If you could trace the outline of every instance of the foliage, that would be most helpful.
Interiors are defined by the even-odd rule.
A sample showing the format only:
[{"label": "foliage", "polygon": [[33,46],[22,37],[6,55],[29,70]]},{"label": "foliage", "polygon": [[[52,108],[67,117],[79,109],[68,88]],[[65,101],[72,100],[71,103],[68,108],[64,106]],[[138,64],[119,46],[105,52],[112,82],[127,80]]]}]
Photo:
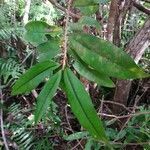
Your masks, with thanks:
[{"label": "foliage", "polygon": [[[119,131],[116,129],[112,128],[112,126],[116,121],[115,117],[113,120],[105,121],[105,129],[107,137],[112,141],[116,140],[116,143],[114,143],[110,146],[116,150],[123,149],[129,143],[134,143],[147,142],[144,146],[144,148],[148,148],[149,146],[148,141],[149,143],[150,137],[149,128],[148,126],[150,121],[150,117],[148,114],[144,114],[142,115],[133,117],[129,122],[128,121],[127,127],[120,131]],[[83,131],[82,132],[78,132],[64,137],[66,140],[70,141],[82,139],[86,139],[85,149],[88,150],[95,149],[93,150],[98,150],[105,147],[104,146],[104,145],[98,141],[97,141],[90,136],[87,132]],[[144,107],[139,107],[139,112],[144,112],[146,111]],[[117,143],[117,141],[120,141],[121,139],[122,143],[122,144]]]},{"label": "foliage", "polygon": [[[61,68],[54,63],[50,62],[49,66],[44,64],[49,62],[47,62],[42,62],[33,67],[25,74],[19,79],[13,87],[13,94],[16,94],[28,92],[36,87],[41,81],[45,76],[41,76],[45,71],[47,72],[50,68],[50,72],[54,70],[53,75],[48,82],[44,87],[37,99],[38,99],[36,110],[35,120],[36,124],[40,119],[44,112],[50,100],[56,91],[59,85],[60,80],[63,80],[63,87],[68,97],[69,102],[74,113],[83,127],[87,129],[93,137],[106,142],[107,141],[102,124],[98,118],[92,104],[89,96],[86,92],[78,79],[74,75],[72,71],[67,68],[64,69],[62,75],[57,73]],[[125,52],[111,44],[94,36],[83,33],[74,33],[70,35],[69,46],[79,64],[81,64],[80,67],[85,66],[87,67],[83,69],[92,70],[92,76],[100,77],[100,82],[102,79],[102,85],[106,86],[108,85],[113,87],[113,83],[110,82],[109,76],[124,79],[148,77],[149,75],[143,72]],[[51,38],[55,39],[54,35],[56,31],[57,27],[51,27],[44,22],[29,22],[26,26],[26,30],[25,39],[37,46],[47,41],[48,41],[47,35],[51,35]],[[83,71],[81,73],[84,77]],[[77,69],[79,72],[80,73],[80,69]],[[89,74],[85,76],[90,76]],[[107,80],[105,78],[108,76]],[[43,101],[43,96],[45,97]],[[84,103],[84,98],[86,100]],[[53,87],[50,86],[53,85]]]},{"label": "foliage", "polygon": [[[42,116],[42,119],[45,125],[44,124],[44,129],[48,130],[46,131],[42,131],[45,132],[42,136],[38,137],[38,135],[36,132],[37,129],[36,128],[33,123],[33,115],[28,115],[31,111],[30,109],[24,108],[19,104],[15,103],[14,103],[6,110],[8,111],[8,115],[7,120],[5,123],[5,128],[10,130],[12,134],[10,138],[11,142],[12,140],[13,142],[12,148],[24,150],[25,149],[29,150],[34,149],[36,150],[38,147],[39,149],[40,150],[45,147],[48,147],[52,149],[53,149],[54,144],[49,141],[49,136],[50,138],[51,134],[58,132],[60,135],[59,130],[60,130],[58,124],[61,122],[57,114],[56,116],[57,110],[57,105],[54,103],[49,104],[48,107],[48,112],[46,112],[47,116],[45,119],[45,116]],[[49,119],[46,118],[49,117]],[[52,124],[51,125],[51,126],[48,125]]]},{"label": "foliage", "polygon": [[3,77],[3,84],[5,85],[11,81],[11,80],[18,79],[24,71],[23,65],[22,67],[18,62],[15,61],[15,60],[11,58],[7,60],[3,59],[0,59],[0,77]]},{"label": "foliage", "polygon": [[[11,140],[13,140],[16,144],[17,150],[18,148],[21,149],[25,149],[30,150],[30,149],[32,145],[33,139],[33,134],[32,136],[31,131],[28,131],[26,130],[29,123],[29,125],[31,124],[30,120],[26,119],[28,118],[21,112],[23,111],[20,105],[21,104],[14,104],[16,103],[13,104],[8,108],[9,114],[8,116],[11,116],[12,120],[12,122],[11,122],[7,124],[7,128],[12,132]],[[13,120],[14,120],[16,121],[13,122]]]},{"label": "foliage", "polygon": [[[52,150],[54,145],[51,141],[51,136],[53,133],[60,136],[60,120],[57,113],[56,106],[52,99],[58,92],[58,90],[62,90],[66,94],[68,101],[73,113],[80,123],[87,131],[82,131],[68,136],[64,136],[64,140],[78,140],[81,138],[87,141],[85,145],[85,149],[107,149],[112,140],[120,141],[124,144],[135,142],[146,142],[149,138],[149,130],[147,125],[149,124],[149,117],[146,115],[135,117],[128,123],[127,128],[125,128],[118,133],[118,130],[112,127],[117,120],[113,119],[105,122],[101,121],[95,109],[90,96],[81,82],[79,78],[85,77],[91,84],[95,83],[99,86],[111,88],[115,87],[114,83],[115,79],[137,79],[149,77],[149,74],[145,73],[133,60],[129,55],[125,53],[123,48],[119,48],[107,41],[102,39],[99,34],[104,27],[95,19],[96,15],[95,14],[100,10],[100,6],[108,7],[110,0],[77,0],[73,2],[74,11],[80,11],[82,17],[74,23],[73,18],[70,17],[68,25],[65,29],[69,33],[64,34],[64,27],[57,26],[57,22],[55,19],[62,15],[58,15],[52,4],[37,0],[31,2],[31,6],[29,14],[29,18],[30,22],[26,24],[23,29],[21,20],[24,13],[25,2],[23,0],[13,1],[9,1],[1,6],[0,41],[2,47],[6,52],[7,54],[5,58],[0,58],[0,79],[4,85],[0,87],[0,88],[5,90],[5,87],[12,86],[14,80],[18,79],[12,88],[12,95],[25,94],[28,96],[29,92],[37,88],[38,90],[38,95],[36,104],[34,104],[34,112],[30,110],[26,112],[30,114],[23,115],[24,113],[20,106],[15,104],[11,106],[9,112],[13,117],[15,123],[8,124],[8,129],[12,131],[11,140],[15,142],[20,149],[47,149],[48,146]],[[122,37],[122,45],[126,44],[135,33],[135,32],[143,23],[145,19],[145,16],[141,16],[141,13],[135,16],[136,12],[127,18],[126,26],[124,26]],[[18,37],[22,40],[25,40],[28,49],[32,48],[29,53],[22,59],[18,58],[18,51],[16,51],[21,49],[13,46],[16,44],[11,43],[13,39],[17,41]],[[26,65],[23,66],[24,63],[33,52],[36,49],[37,55],[35,58],[36,64],[32,66],[25,72]],[[38,129],[43,125],[47,127],[43,129],[46,133],[40,137],[34,133]],[[141,59],[141,66],[148,72],[149,72],[147,59]],[[120,145],[115,144],[112,146],[116,149],[121,149]],[[65,1],[61,0],[59,3],[66,7]],[[106,19],[108,14],[107,8],[103,18]],[[149,54],[146,53],[144,58],[149,58]],[[67,24],[65,19],[63,19],[62,23]],[[25,28],[25,33],[23,37],[22,32]],[[16,125],[16,123],[20,122],[20,125]],[[142,107],[141,112],[145,111]],[[87,28],[89,32],[84,31]],[[68,42],[64,41],[68,38]],[[65,51],[67,48],[67,54]],[[64,46],[66,43],[67,47]]]}]

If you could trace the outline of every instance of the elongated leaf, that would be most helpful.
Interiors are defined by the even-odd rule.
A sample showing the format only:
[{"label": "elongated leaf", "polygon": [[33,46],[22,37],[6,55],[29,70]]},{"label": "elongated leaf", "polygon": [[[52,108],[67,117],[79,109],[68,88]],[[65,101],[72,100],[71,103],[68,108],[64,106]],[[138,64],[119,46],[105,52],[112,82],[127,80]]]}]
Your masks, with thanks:
[{"label": "elongated leaf", "polygon": [[87,65],[87,64],[83,62],[77,54],[72,50],[71,49],[71,53],[76,60],[74,64],[73,65],[76,71],[82,76],[83,76],[89,80],[95,82],[100,85],[108,87],[115,87],[115,85],[109,77],[110,76],[108,76],[104,74],[100,73]]},{"label": "elongated leaf", "polygon": [[39,60],[41,61],[50,60],[50,59],[55,57],[60,51],[59,44],[57,40],[50,40],[46,42],[41,44],[37,47],[39,54]]},{"label": "elongated leaf", "polygon": [[36,87],[43,79],[49,76],[50,72],[57,68],[59,65],[56,63],[52,61],[47,61],[39,63],[31,68],[23,75],[18,79],[12,89],[12,94],[15,95],[25,93],[30,91]]},{"label": "elongated leaf", "polygon": [[42,91],[40,93],[37,99],[37,102],[35,114],[35,123],[36,123],[40,120],[42,116],[45,112],[47,109],[47,108],[51,102],[51,100],[56,92],[57,89],[59,85],[61,78],[61,73],[62,73],[60,70],[59,72],[55,74],[55,75],[51,77],[44,87]]},{"label": "elongated leaf", "polygon": [[67,140],[70,141],[75,140],[82,139],[88,136],[89,133],[87,131],[84,131],[80,132],[74,133],[68,136],[64,137],[66,141]]},{"label": "elongated leaf", "polygon": [[100,85],[108,87],[115,87],[115,86],[111,79],[106,75],[98,72],[93,69],[89,68],[84,62],[82,63],[78,61],[76,61],[73,66],[74,66],[75,69],[78,73],[86,78],[91,81],[95,82]]},{"label": "elongated leaf", "polygon": [[106,41],[100,39],[94,36],[93,36],[86,34],[73,34],[70,40],[70,45],[71,49],[73,49],[83,61],[92,67],[96,70],[111,77],[116,77],[122,79],[132,79],[137,78],[148,77],[149,75],[143,72],[127,54],[122,50],[110,43]]},{"label": "elongated leaf", "polygon": [[103,126],[101,121],[97,115],[90,98],[88,94],[85,90],[84,87],[71,70],[67,69],[64,72],[64,81],[65,91],[68,98],[68,100],[71,106],[71,108],[73,112],[78,119],[81,125],[88,130],[91,135],[96,138],[104,141],[108,141],[107,140]]}]

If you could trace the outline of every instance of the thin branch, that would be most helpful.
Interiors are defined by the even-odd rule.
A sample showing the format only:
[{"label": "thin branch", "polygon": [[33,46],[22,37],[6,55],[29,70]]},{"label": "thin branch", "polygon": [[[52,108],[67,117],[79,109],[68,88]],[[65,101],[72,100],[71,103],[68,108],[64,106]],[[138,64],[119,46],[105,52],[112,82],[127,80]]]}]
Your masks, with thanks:
[{"label": "thin branch", "polygon": [[[65,108],[65,112],[66,120],[71,132],[74,134],[74,132],[69,121],[67,112],[67,108],[68,106],[66,104]],[[72,150],[73,150],[78,146],[80,146],[82,150],[83,149],[84,149],[79,140],[77,140],[77,145],[74,145],[76,146],[71,149]]]},{"label": "thin branch", "polygon": [[121,119],[131,117],[139,116],[140,115],[145,115],[143,114],[147,115],[145,114],[150,114],[150,111],[146,111],[144,112],[140,112],[132,114],[125,115],[119,116],[107,114],[103,113],[99,113],[100,116],[104,116],[112,118]]},{"label": "thin branch", "polygon": [[146,142],[142,142],[136,143],[128,143],[114,142],[110,142],[111,145],[119,145],[128,146],[132,146],[145,145],[149,145],[150,143],[150,141]]},{"label": "thin branch", "polygon": [[67,51],[68,37],[68,30],[69,18],[69,14],[71,6],[71,4],[72,0],[69,0],[68,5],[68,7],[66,13],[66,20],[65,27],[64,31],[65,29],[64,33],[64,37],[63,50],[63,54],[64,56],[63,57],[62,67],[63,71],[65,67],[66,66],[67,56]]},{"label": "thin branch", "polygon": [[134,113],[135,112],[136,108],[136,107],[138,103],[146,92],[147,90],[146,88],[145,90],[141,96],[137,99],[135,101],[132,112],[133,113],[135,114],[132,114],[131,114],[127,116],[127,120],[126,121],[119,132],[114,141],[114,142],[118,140],[117,139],[118,136],[121,132],[126,126],[132,117],[134,115],[134,116],[137,115],[141,115],[141,113],[147,114],[146,113],[150,114],[150,112],[145,112]]},{"label": "thin branch", "polygon": [[116,105],[123,107],[124,109],[130,112],[132,111],[124,105],[120,103],[112,101],[110,101],[106,100],[108,101],[103,101],[103,103],[106,103]]},{"label": "thin branch", "polygon": [[[0,120],[1,124],[0,122],[1,128],[2,137],[6,150],[9,150],[8,144],[6,138],[4,130],[3,116],[3,110],[1,107],[0,112]],[[3,96],[2,89],[0,89],[0,96],[1,102],[3,105]]]},{"label": "thin branch", "polygon": [[134,1],[133,2],[133,6],[137,8],[139,10],[143,12],[148,15],[150,15],[150,9],[146,8],[140,4]]},{"label": "thin branch", "polygon": [[[66,13],[67,13],[67,9],[62,6],[59,4],[54,0],[49,0],[49,2],[62,11]],[[73,13],[69,10],[68,12],[71,17],[72,15],[72,17],[80,19],[81,17],[81,16],[74,13]]]}]

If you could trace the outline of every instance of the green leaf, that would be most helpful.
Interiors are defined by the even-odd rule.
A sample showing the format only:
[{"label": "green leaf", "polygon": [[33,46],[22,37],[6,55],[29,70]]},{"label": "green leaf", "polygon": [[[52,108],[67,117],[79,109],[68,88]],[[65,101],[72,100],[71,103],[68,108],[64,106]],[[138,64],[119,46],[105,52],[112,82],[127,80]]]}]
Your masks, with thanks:
[{"label": "green leaf", "polygon": [[65,137],[65,140],[71,141],[74,140],[82,139],[88,136],[88,132],[87,131],[84,131],[80,132],[74,133],[70,135]]},{"label": "green leaf", "polygon": [[85,6],[83,7],[88,6],[95,5],[99,4],[99,0],[77,0],[75,1],[74,2],[74,6],[83,6],[81,7]]},{"label": "green leaf", "polygon": [[107,75],[100,73],[95,70],[91,68],[85,63],[81,60],[78,59],[73,65],[73,66],[78,73],[86,78],[91,81],[95,82],[100,85],[108,87],[115,87],[114,83],[112,81]]},{"label": "green leaf", "polygon": [[55,35],[55,34],[57,35],[61,30],[60,28],[53,26],[48,25],[46,22],[38,21],[32,21],[28,23],[27,23],[25,27],[26,31],[25,35],[24,36],[24,37],[27,41],[32,43],[35,47],[36,46],[47,41],[48,39],[47,40],[46,35],[56,36]]},{"label": "green leaf", "polygon": [[79,11],[85,15],[91,15],[95,13],[96,13],[97,9],[98,11],[99,5],[99,0],[78,0],[74,1],[74,6],[78,8],[79,9],[81,10]]},{"label": "green leaf", "polygon": [[75,34],[74,32],[70,38],[70,45],[71,49],[73,49],[83,61],[93,68],[99,72],[107,75],[111,77],[116,77],[122,79],[133,79],[137,78],[148,77],[149,75],[143,72],[135,63],[129,55],[125,53],[125,52],[109,42],[101,39],[94,36],[82,33],[78,34]]},{"label": "green leaf", "polygon": [[99,7],[99,5],[95,5],[93,6],[89,6],[81,7],[77,7],[79,8],[81,13],[85,15],[91,15],[97,12]]},{"label": "green leaf", "polygon": [[126,133],[126,132],[127,131],[123,130],[119,132],[115,138],[116,141],[121,139],[125,137]]},{"label": "green leaf", "polygon": [[40,63],[39,63],[34,66],[31,68],[17,80],[15,84],[12,89],[12,94],[15,95],[24,93],[29,92],[37,86],[38,86],[38,85],[42,80],[50,75],[50,72],[54,70],[60,66],[56,63],[52,61],[45,61]]},{"label": "green leaf", "polygon": [[52,99],[54,95],[55,94],[60,82],[61,78],[61,76],[62,72],[61,71],[57,72],[54,76],[51,77],[42,90],[39,95],[37,99],[37,103],[35,113],[35,123],[37,123],[41,118],[43,114],[44,114],[48,107],[51,102]]},{"label": "green leaf", "polygon": [[100,23],[98,21],[91,17],[87,16],[82,16],[79,21],[80,24],[88,26],[96,27],[96,29],[100,29],[101,27]]},{"label": "green leaf", "polygon": [[99,22],[93,18],[91,17],[86,16],[82,16],[78,22],[76,23],[70,23],[69,26],[70,30],[75,31],[79,31],[80,32],[84,30],[82,29],[86,26],[87,27],[91,27],[91,26],[96,28],[98,30],[102,29],[101,28],[101,26]]},{"label": "green leaf", "polygon": [[58,41],[56,40],[50,40],[46,42],[41,44],[37,47],[39,54],[39,60],[42,61],[49,60],[53,58],[58,54],[59,54],[60,50]]},{"label": "green leaf", "polygon": [[95,138],[106,142],[107,140],[104,129],[102,123],[95,110],[92,103],[90,98],[88,94],[85,90],[79,79],[74,75],[72,71],[67,68],[66,68],[64,72],[64,81],[65,91],[68,98],[69,103],[73,112],[79,121],[82,126],[88,130],[91,135]]},{"label": "green leaf", "polygon": [[50,27],[47,23],[40,21],[32,21],[28,23],[27,23],[25,27],[26,31],[25,35],[24,36],[25,39],[30,42],[34,45],[36,46],[37,45],[47,41],[47,39],[45,35],[46,35],[47,33],[48,35],[51,30],[51,25]]}]

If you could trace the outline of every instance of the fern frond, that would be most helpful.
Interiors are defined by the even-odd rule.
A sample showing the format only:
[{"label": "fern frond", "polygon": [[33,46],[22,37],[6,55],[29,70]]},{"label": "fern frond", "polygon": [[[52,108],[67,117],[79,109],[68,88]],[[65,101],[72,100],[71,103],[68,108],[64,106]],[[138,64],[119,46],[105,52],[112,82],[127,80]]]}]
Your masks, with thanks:
[{"label": "fern frond", "polygon": [[19,77],[24,71],[24,67],[19,64],[19,63],[14,60],[15,59],[9,58],[8,60],[2,59],[4,58],[0,58],[0,76],[2,76],[4,80],[4,84],[7,84],[5,83],[9,82],[10,79],[15,79],[19,78]]},{"label": "fern frond", "polygon": [[33,141],[34,138],[32,134],[33,134],[32,131],[27,130],[27,126],[26,125],[28,121],[27,117],[21,112],[23,111],[20,104],[15,104],[15,103],[11,105],[8,110],[10,115],[12,115],[14,120],[16,121],[10,125],[10,129],[12,132],[13,133],[11,137],[11,140],[15,142],[16,143],[19,150],[31,150],[34,143]]}]

